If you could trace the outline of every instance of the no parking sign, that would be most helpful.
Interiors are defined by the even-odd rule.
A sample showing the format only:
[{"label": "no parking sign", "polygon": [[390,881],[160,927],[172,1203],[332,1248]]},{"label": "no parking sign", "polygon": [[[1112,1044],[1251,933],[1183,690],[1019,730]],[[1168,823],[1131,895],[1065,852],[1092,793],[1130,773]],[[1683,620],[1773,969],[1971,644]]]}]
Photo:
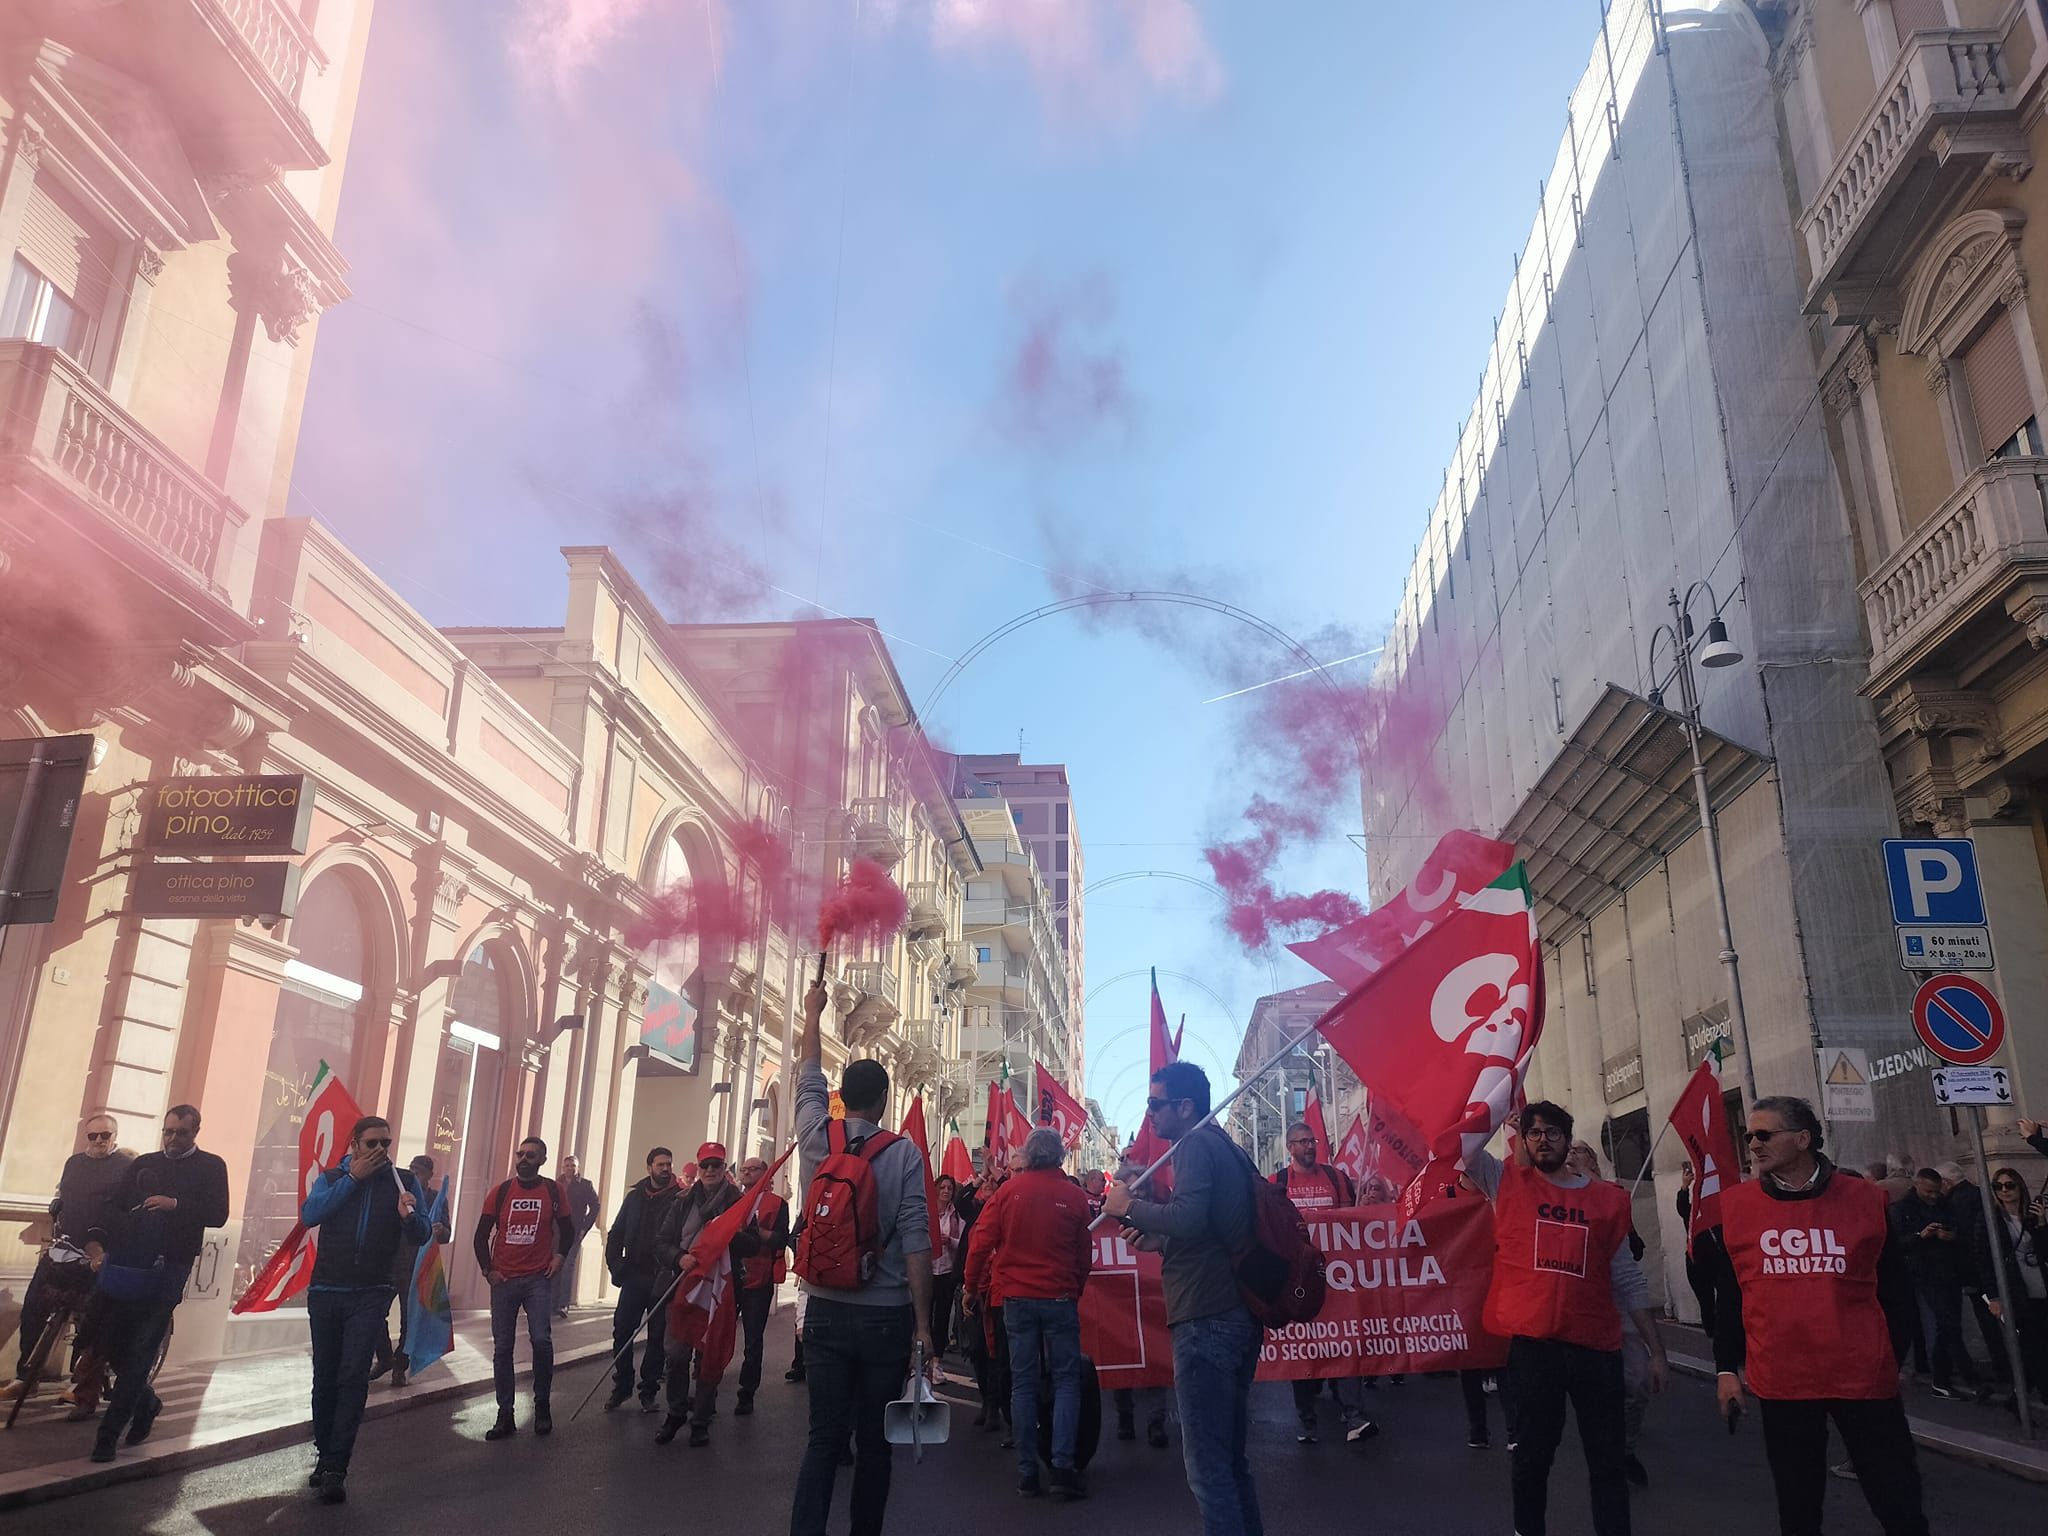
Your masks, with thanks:
[{"label": "no parking sign", "polygon": [[1912,1020],[1919,1039],[1937,1056],[1953,1065],[1968,1066],[1986,1062],[2001,1049],[2005,1033],[2005,1019],[1996,997],[1983,984],[1968,976],[1951,974],[1932,977],[1919,988],[1912,1007]]}]

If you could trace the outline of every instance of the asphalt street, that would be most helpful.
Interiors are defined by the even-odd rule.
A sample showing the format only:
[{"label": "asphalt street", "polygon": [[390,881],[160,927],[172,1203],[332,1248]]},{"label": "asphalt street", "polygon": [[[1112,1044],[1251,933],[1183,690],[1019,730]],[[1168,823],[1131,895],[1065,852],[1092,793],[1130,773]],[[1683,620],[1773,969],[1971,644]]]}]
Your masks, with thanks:
[{"label": "asphalt street", "polygon": [[[601,1411],[602,1394],[575,1424],[567,1414],[595,1378],[595,1364],[568,1369],[557,1382],[557,1431],[542,1441],[523,1431],[507,1443],[481,1441],[495,1413],[488,1395],[382,1418],[364,1427],[344,1508],[317,1507],[303,1486],[311,1448],[289,1448],[183,1474],[104,1489],[9,1513],[8,1536],[132,1532],[164,1536],[252,1536],[286,1530],[377,1534],[430,1530],[453,1536],[687,1536],[710,1529],[737,1536],[786,1531],[790,1489],[804,1434],[804,1389],[781,1382],[779,1352],[753,1418],[734,1419],[725,1395],[709,1448],[651,1444],[659,1418]],[[1507,1533],[1507,1457],[1496,1413],[1492,1450],[1468,1449],[1457,1381],[1441,1379],[1382,1386],[1373,1397],[1383,1435],[1361,1446],[1344,1443],[1326,1401],[1322,1443],[1296,1445],[1291,1400],[1284,1385],[1259,1387],[1253,1456],[1269,1532]],[[906,1533],[974,1529],[978,1536],[1029,1532],[1182,1533],[1198,1529],[1175,1438],[1169,1451],[1107,1439],[1090,1473],[1092,1498],[1072,1506],[1017,1496],[1012,1454],[970,1426],[972,1391],[955,1383],[948,1393],[958,1405],[954,1443],[929,1451],[921,1467],[899,1450],[888,1527]],[[1653,1486],[1636,1497],[1637,1529],[1665,1536],[1756,1536],[1777,1528],[1753,1419],[1732,1439],[1714,1419],[1707,1385],[1683,1378],[1653,1407],[1643,1449]],[[1921,1456],[1936,1533],[2042,1529],[2048,1490],[1936,1456]],[[1569,1438],[1553,1481],[1552,1532],[1573,1536],[1588,1530],[1583,1467]],[[1831,1481],[1828,1529],[1837,1536],[1878,1532],[1852,1483]],[[844,1530],[845,1478],[841,1477],[834,1531]]]}]

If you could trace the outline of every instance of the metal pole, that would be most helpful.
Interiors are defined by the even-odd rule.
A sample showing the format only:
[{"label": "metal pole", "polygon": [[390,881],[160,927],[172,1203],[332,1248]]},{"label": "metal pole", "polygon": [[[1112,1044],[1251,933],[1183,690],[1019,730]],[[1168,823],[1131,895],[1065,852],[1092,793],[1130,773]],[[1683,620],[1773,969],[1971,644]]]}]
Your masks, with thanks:
[{"label": "metal pole", "polygon": [[1708,780],[1700,743],[1701,723],[1699,702],[1692,673],[1692,651],[1680,598],[1674,588],[1669,597],[1674,617],[1673,634],[1679,654],[1678,671],[1700,823],[1713,889],[1721,950],[1720,959],[1727,975],[1731,1030],[1737,1045],[1743,1087],[1748,1104],[1753,1105],[1758,1097],[1742,990],[1718,840],[1716,821],[1710,802]]},{"label": "metal pole", "polygon": [[759,922],[759,933],[755,979],[756,994],[743,1091],[737,1094],[738,1130],[731,1152],[737,1163],[746,1159],[755,1096],[758,1084],[758,1066],[764,1013],[770,918],[766,871],[757,863]]},{"label": "metal pole", "polygon": [[1983,1108],[1972,1105],[1969,1117],[1978,1172],[1978,1185],[1987,1224],[1987,1234],[1992,1240],[1993,1266],[2001,1315],[2001,1325],[2014,1387],[2018,1416],[2024,1438],[2031,1439],[2033,1434],[2029,1401],[2029,1388],[2025,1378],[2023,1358],[2017,1335],[2017,1317],[2005,1265],[1997,1260],[1997,1231],[2004,1218],[1992,1193],[1983,1136]]}]

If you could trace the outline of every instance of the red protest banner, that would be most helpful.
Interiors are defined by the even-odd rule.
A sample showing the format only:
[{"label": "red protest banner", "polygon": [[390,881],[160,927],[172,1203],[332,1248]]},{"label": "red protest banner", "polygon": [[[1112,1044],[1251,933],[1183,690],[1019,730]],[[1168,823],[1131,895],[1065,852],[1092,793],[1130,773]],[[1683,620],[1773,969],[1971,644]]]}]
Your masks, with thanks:
[{"label": "red protest banner", "polygon": [[[1491,1276],[1493,1229],[1491,1205],[1474,1195],[1430,1201],[1409,1217],[1392,1204],[1306,1213],[1311,1236],[1328,1258],[1329,1298],[1318,1319],[1267,1334],[1257,1375],[1263,1380],[1307,1379],[1497,1367],[1505,1362],[1506,1342],[1484,1332],[1480,1321]],[[1157,1255],[1134,1250],[1128,1234],[1111,1230],[1098,1234],[1091,1274],[1081,1301],[1082,1345],[1106,1387],[1165,1386],[1172,1382],[1172,1349]]]}]

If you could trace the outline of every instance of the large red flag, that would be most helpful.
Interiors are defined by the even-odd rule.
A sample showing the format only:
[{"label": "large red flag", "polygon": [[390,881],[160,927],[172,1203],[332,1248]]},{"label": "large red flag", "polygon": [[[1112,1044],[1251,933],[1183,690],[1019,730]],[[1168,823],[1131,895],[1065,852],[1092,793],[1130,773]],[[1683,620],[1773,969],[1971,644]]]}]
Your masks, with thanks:
[{"label": "large red flag", "polygon": [[1359,919],[1314,939],[1288,945],[1290,949],[1351,992],[1363,985],[1391,964],[1407,947],[1450,917],[1458,902],[1502,875],[1514,861],[1513,847],[1462,829],[1444,834],[1407,887]]},{"label": "large red flag", "polygon": [[1004,1117],[1004,1144],[1005,1154],[1011,1151],[1020,1151],[1028,1139],[1032,1127],[1030,1121],[1016,1101],[1014,1092],[1006,1090],[1002,1096],[1002,1109]]},{"label": "large red flag", "polygon": [[944,1176],[952,1178],[958,1186],[963,1188],[974,1181],[974,1171],[970,1152],[962,1137],[955,1135],[950,1140],[944,1152],[941,1171]]},{"label": "large red flag", "polygon": [[[341,1081],[322,1061],[308,1095],[300,1137],[300,1168],[299,1191],[302,1201],[325,1170],[338,1164],[348,1145],[346,1138],[363,1113]],[[308,1287],[317,1253],[317,1231],[296,1223],[243,1293],[230,1306],[235,1314],[273,1310]]]},{"label": "large red flag", "polygon": [[1422,1173],[1430,1157],[1425,1138],[1403,1117],[1385,1103],[1376,1101],[1370,1105],[1367,1130],[1369,1172],[1398,1188],[1404,1188]]},{"label": "large red flag", "polygon": [[940,1252],[939,1205],[931,1163],[930,1147],[921,1095],[914,1098],[902,1125],[901,1134],[917,1146],[922,1159],[931,1243],[930,1252]]},{"label": "large red flag", "polygon": [[1040,1124],[1055,1129],[1060,1136],[1063,1147],[1070,1153],[1077,1148],[1085,1131],[1087,1120],[1086,1111],[1042,1064],[1034,1062],[1034,1067],[1038,1099],[1038,1119]]},{"label": "large red flag", "polygon": [[[1179,1059],[1179,1037],[1169,1031],[1154,969],[1152,976],[1150,1011],[1150,1057],[1148,1078],[1169,1063]],[[1141,1112],[1139,1128],[1128,1155],[1141,1167],[1149,1167],[1167,1152],[1171,1144],[1152,1130],[1149,1115]],[[1170,1165],[1161,1169],[1153,1181],[1154,1192],[1161,1198],[1170,1186]]]},{"label": "large red flag", "polygon": [[1308,1092],[1303,1117],[1314,1136],[1316,1162],[1327,1166],[1332,1161],[1330,1144],[1323,1110],[1317,1093],[1312,1086]]},{"label": "large red flag", "polygon": [[1485,1143],[1510,1111],[1520,1091],[1543,1022],[1544,978],[1535,912],[1525,870],[1519,863],[1492,884],[1461,900],[1453,912],[1322,1017],[1317,1026],[1368,1087],[1375,1104],[1384,1103],[1413,1124],[1434,1155],[1467,1158]]},{"label": "large red flag", "polygon": [[669,1339],[703,1355],[698,1381],[716,1385],[731,1360],[737,1335],[737,1308],[730,1253],[731,1243],[752,1218],[761,1196],[771,1188],[776,1175],[795,1150],[794,1142],[735,1204],[705,1225],[683,1261],[683,1272],[675,1287],[668,1318]]},{"label": "large red flag", "polygon": [[1685,1146],[1693,1168],[1688,1241],[1720,1223],[1721,1191],[1742,1180],[1741,1167],[1724,1107],[1722,1088],[1711,1056],[1700,1063],[1677,1100],[1668,1119]]},{"label": "large red flag", "polygon": [[1362,1188],[1367,1172],[1367,1137],[1362,1115],[1355,1114],[1353,1121],[1343,1140],[1336,1149],[1332,1163],[1352,1179],[1354,1185]]}]

